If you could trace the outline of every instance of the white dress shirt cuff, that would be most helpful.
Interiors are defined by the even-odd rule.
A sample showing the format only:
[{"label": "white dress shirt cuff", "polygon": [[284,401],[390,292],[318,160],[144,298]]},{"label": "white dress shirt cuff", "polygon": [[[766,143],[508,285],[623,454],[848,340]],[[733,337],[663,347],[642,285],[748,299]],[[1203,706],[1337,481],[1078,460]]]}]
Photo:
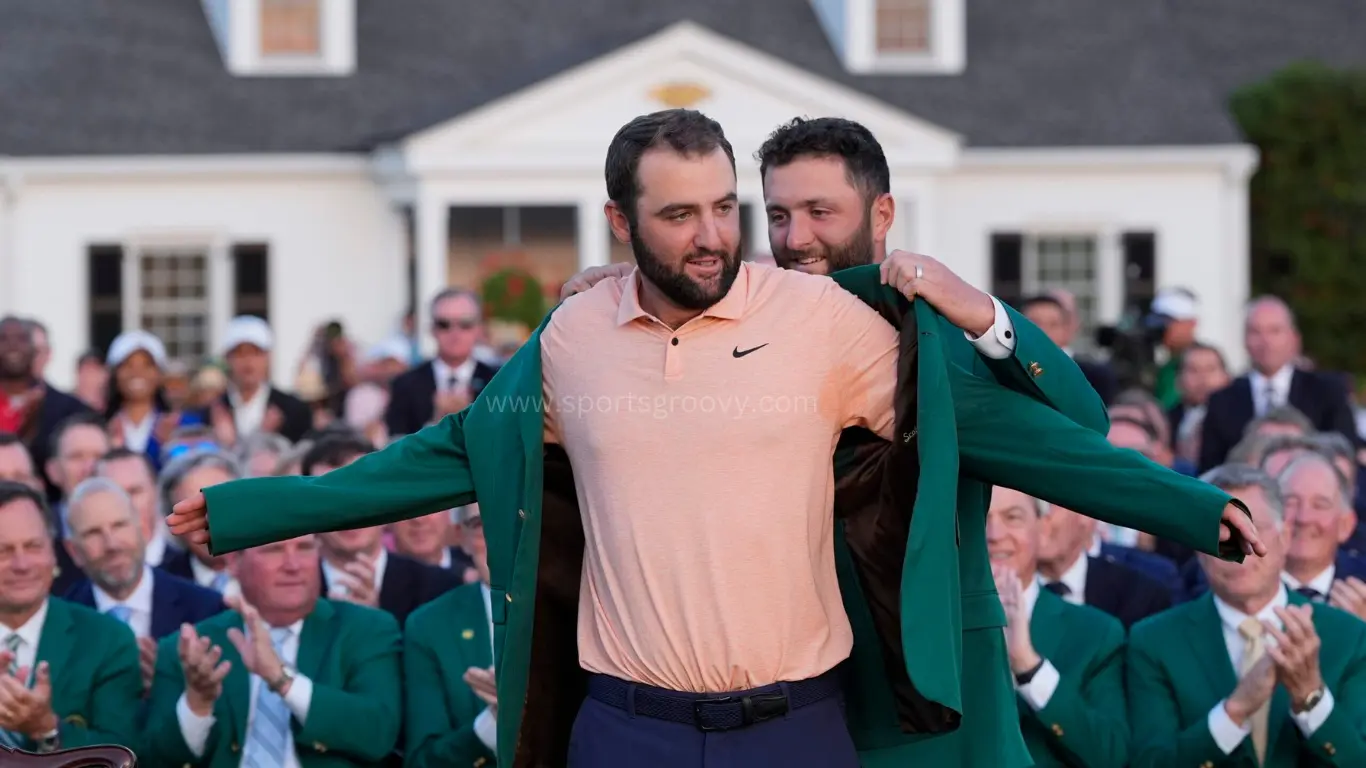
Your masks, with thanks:
[{"label": "white dress shirt cuff", "polygon": [[1047,706],[1060,681],[1060,673],[1046,658],[1029,683],[1021,686],[1017,686],[1017,690],[1031,707],[1036,711],[1041,710]]},{"label": "white dress shirt cuff", "polygon": [[300,674],[296,676],[290,684],[289,690],[282,698],[290,711],[301,726],[305,725],[310,708],[313,689],[313,683],[308,677]]},{"label": "white dress shirt cuff", "polygon": [[1212,708],[1207,719],[1210,733],[1219,749],[1226,755],[1234,751],[1251,732],[1250,722],[1241,727],[1232,721],[1224,707],[1225,702],[1221,700]]},{"label": "white dress shirt cuff", "polygon": [[182,738],[190,751],[197,758],[202,758],[209,737],[217,719],[212,714],[202,717],[194,713],[189,707],[186,695],[182,694],[176,705],[176,715]]},{"label": "white dress shirt cuff", "polygon": [[489,709],[485,708],[475,719],[473,723],[473,730],[482,743],[491,751],[497,752],[497,721]]},{"label": "white dress shirt cuff", "polygon": [[994,324],[979,338],[974,339],[966,330],[964,335],[980,353],[989,358],[1000,360],[1010,358],[1014,353],[1016,340],[1013,324],[1003,305],[995,296],[991,297],[995,311]]},{"label": "white dress shirt cuff", "polygon": [[1303,713],[1292,713],[1292,718],[1302,733],[1306,738],[1311,737],[1324,723],[1332,713],[1334,706],[1333,692],[1325,689],[1325,694],[1313,708]]}]

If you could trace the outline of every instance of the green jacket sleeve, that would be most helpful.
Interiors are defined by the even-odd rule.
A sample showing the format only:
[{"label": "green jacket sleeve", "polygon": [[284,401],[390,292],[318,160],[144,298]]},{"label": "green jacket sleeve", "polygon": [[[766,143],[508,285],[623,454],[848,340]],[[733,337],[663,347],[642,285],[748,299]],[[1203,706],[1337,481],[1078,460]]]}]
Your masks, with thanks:
[{"label": "green jacket sleeve", "polygon": [[1177,706],[1175,684],[1155,655],[1163,647],[1184,642],[1184,638],[1173,636],[1162,637],[1140,624],[1133,629],[1126,658],[1128,710],[1136,715],[1131,720],[1131,768],[1172,768],[1176,766],[1220,765],[1227,757],[1215,742],[1208,725],[1208,719],[1204,714],[1183,729]]},{"label": "green jacket sleeve", "polygon": [[946,364],[953,397],[962,469],[983,482],[1009,487],[1067,508],[1085,510],[1094,518],[1175,541],[1202,552],[1242,562],[1241,544],[1233,541],[1220,545],[1222,511],[1233,499],[1222,490],[1157,465],[1134,451],[1112,447],[1103,436],[1082,426],[1034,400],[972,375],[953,363]]},{"label": "green jacket sleeve", "polygon": [[1046,706],[1036,712],[1027,708],[1028,715],[1042,724],[1049,740],[1058,748],[1074,756],[1075,764],[1095,768],[1123,768],[1128,762],[1129,727],[1127,719],[1123,673],[1124,630],[1117,621],[1109,621],[1088,630],[1102,633],[1097,653],[1084,670],[1060,675],[1059,682]]},{"label": "green jacket sleeve", "polygon": [[381,451],[364,456],[349,465],[315,477],[269,477],[234,481],[203,489],[208,506],[212,553],[217,555],[308,534],[381,525],[475,502],[474,485],[465,444],[464,421],[470,408],[398,440]]},{"label": "green jacket sleeve", "polygon": [[314,682],[306,721],[295,736],[297,742],[307,744],[317,742],[327,745],[329,751],[349,756],[363,763],[379,763],[398,746],[401,723],[401,636],[396,620],[386,612],[373,608],[350,627],[347,638],[345,681],[342,686]]},{"label": "green jacket sleeve", "polygon": [[[59,737],[64,748],[106,744],[120,744],[135,748],[140,710],[135,704],[142,698],[142,681],[137,644],[132,631],[125,627],[119,627],[117,632],[103,638],[105,653],[95,672],[90,698],[90,711],[84,714],[86,723],[81,723],[68,712],[55,712],[60,720]],[[101,639],[95,638],[92,643],[99,643]]]},{"label": "green jacket sleeve", "polygon": [[[186,689],[178,651],[179,632],[160,640],[158,646],[156,667],[147,710],[147,723],[136,751],[141,765],[191,765],[206,764],[215,753],[218,728],[211,728],[203,759],[195,757],[182,736],[176,712],[177,702]],[[215,715],[223,719],[216,705]]]},{"label": "green jacket sleeve", "polygon": [[1366,625],[1344,616],[1348,621],[1342,622],[1354,636],[1348,647],[1352,648],[1352,655],[1336,685],[1329,686],[1334,698],[1333,711],[1321,726],[1305,739],[1304,753],[1308,762],[1319,765],[1347,767],[1366,765]]},{"label": "green jacket sleeve", "polygon": [[443,677],[435,650],[426,638],[431,636],[438,642],[450,643],[450,638],[430,634],[435,628],[428,626],[422,615],[409,618],[405,633],[404,661],[405,715],[405,765],[415,768],[441,768],[445,766],[473,766],[482,758],[489,763],[495,760],[494,752],[486,747],[474,732],[474,721],[460,723],[451,706],[451,691],[443,690]]},{"label": "green jacket sleeve", "polygon": [[1015,335],[1015,347],[1012,357],[999,360],[978,354],[979,364],[1000,384],[1027,395],[1048,405],[1082,426],[1104,435],[1108,434],[1109,422],[1108,413],[1102,400],[1073,359],[1049,339],[1045,333],[1023,315],[1009,307],[1004,307]]}]

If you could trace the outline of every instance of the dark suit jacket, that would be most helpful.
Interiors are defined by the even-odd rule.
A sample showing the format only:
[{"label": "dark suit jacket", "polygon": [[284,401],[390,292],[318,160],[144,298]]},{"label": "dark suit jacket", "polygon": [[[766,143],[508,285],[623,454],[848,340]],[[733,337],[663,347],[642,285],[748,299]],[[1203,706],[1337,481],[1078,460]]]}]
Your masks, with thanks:
[{"label": "dark suit jacket", "polygon": [[191,564],[191,555],[188,551],[168,546],[165,551],[161,563],[155,568],[191,582],[197,584]]},{"label": "dark suit jacket", "polygon": [[[386,429],[392,438],[417,432],[432,421],[434,413],[433,401],[436,390],[436,380],[432,360],[427,360],[395,378],[391,385],[391,395],[385,416]],[[470,383],[471,396],[476,397],[498,371],[497,367],[477,361]]]},{"label": "dark suit jacket", "polygon": [[[1366,558],[1340,550],[1336,558],[1334,580],[1344,579],[1353,576],[1366,582]],[[1193,557],[1182,572],[1187,592],[1187,598],[1192,600],[1202,596],[1208,592],[1208,583],[1206,575],[1199,564],[1199,560]],[[1324,602],[1316,598],[1315,602]]]},{"label": "dark suit jacket", "polygon": [[[190,581],[153,568],[153,605],[150,632],[155,640],[176,633],[183,623],[196,624],[225,610],[225,606],[220,595],[214,591],[200,586]],[[97,608],[92,584],[88,579],[81,579],[65,596],[66,600],[93,608]]]},{"label": "dark suit jacket", "polygon": [[46,476],[45,463],[54,451],[54,446],[49,445],[54,428],[69,417],[78,413],[92,412],[91,408],[79,399],[44,382],[45,394],[39,410],[38,418],[25,425],[20,436],[29,450],[36,472],[43,478],[50,502],[60,498],[60,490],[56,488]]},{"label": "dark suit jacket", "polygon": [[[419,607],[461,584],[460,575],[449,570],[430,565],[390,552],[387,556],[387,562],[382,580],[378,607],[394,616],[400,627],[404,626],[408,616]],[[323,579],[323,594],[327,595],[329,588],[324,570]]]},{"label": "dark suit jacket", "polygon": [[1107,406],[1111,404],[1118,393],[1119,387],[1117,378],[1113,370],[1106,362],[1077,357],[1074,359],[1084,376]]},{"label": "dark suit jacket", "polygon": [[[285,419],[278,433],[292,442],[299,442],[313,427],[313,415],[309,406],[299,399],[272,386],[269,390],[268,407],[273,406],[280,410]],[[230,398],[225,394],[218,400],[227,410],[229,414],[234,414],[234,409]],[[199,416],[205,424],[210,424],[211,420],[207,411],[202,411]]]},{"label": "dark suit jacket", "polygon": [[1175,564],[1166,557],[1134,548],[1121,546],[1108,543],[1102,543],[1100,557],[1111,562],[1126,566],[1143,574],[1166,587],[1175,602],[1179,602],[1184,593],[1179,571]]},{"label": "dark suit jacket", "polygon": [[1085,603],[1101,610],[1119,619],[1126,629],[1142,619],[1168,609],[1172,604],[1172,597],[1167,587],[1132,568],[1103,558],[1091,557],[1089,561],[1084,596]]},{"label": "dark suit jacket", "polygon": [[[1229,452],[1242,438],[1245,427],[1254,418],[1255,408],[1250,377],[1246,375],[1237,378],[1228,387],[1211,394],[1203,424],[1199,469],[1201,473],[1222,463]],[[1361,445],[1362,440],[1356,429],[1355,419],[1345,391],[1338,379],[1313,372],[1296,370],[1292,377],[1288,403],[1302,412],[1319,431],[1336,431],[1349,438],[1353,445]]]}]

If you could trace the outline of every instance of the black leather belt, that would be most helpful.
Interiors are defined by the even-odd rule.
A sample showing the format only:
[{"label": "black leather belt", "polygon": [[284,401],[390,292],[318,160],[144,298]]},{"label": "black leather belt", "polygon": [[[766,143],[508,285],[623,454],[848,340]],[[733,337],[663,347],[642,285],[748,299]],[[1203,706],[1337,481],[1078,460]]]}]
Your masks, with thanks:
[{"label": "black leather belt", "polygon": [[783,716],[789,712],[838,694],[840,690],[839,676],[833,671],[812,679],[787,683],[785,694],[780,688],[759,692],[715,695],[673,692],[635,684],[605,675],[591,675],[588,686],[589,696],[607,705],[645,717],[694,726],[703,732],[733,730]]}]

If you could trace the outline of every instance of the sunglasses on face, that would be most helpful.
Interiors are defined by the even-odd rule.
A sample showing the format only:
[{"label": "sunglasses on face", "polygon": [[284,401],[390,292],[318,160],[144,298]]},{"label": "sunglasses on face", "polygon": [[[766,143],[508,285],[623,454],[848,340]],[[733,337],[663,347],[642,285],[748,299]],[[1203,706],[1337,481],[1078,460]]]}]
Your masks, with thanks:
[{"label": "sunglasses on face", "polygon": [[471,318],[447,319],[449,318],[437,318],[432,321],[435,329],[439,331],[447,331],[453,328],[457,328],[467,331],[475,329],[478,325],[478,320]]}]

